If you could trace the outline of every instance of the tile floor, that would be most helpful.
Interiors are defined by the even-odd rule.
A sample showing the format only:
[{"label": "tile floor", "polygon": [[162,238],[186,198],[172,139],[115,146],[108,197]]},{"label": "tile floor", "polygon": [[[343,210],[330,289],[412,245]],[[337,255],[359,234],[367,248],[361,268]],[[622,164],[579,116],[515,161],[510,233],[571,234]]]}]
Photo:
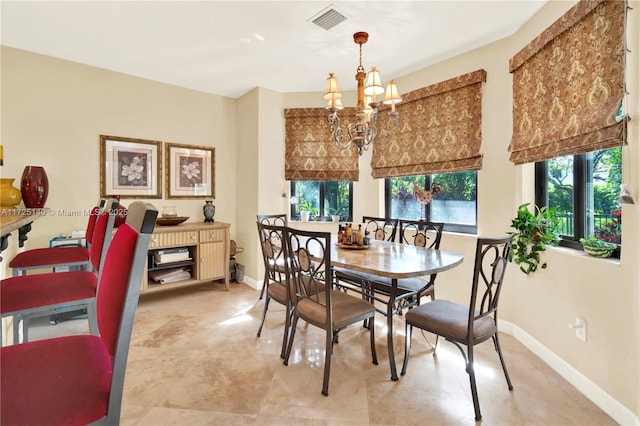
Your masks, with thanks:
[{"label": "tile floor", "polygon": [[[395,382],[390,380],[384,316],[377,317],[376,339],[379,365],[371,364],[367,330],[353,325],[341,333],[333,354],[329,397],[321,396],[324,336],[317,328],[299,323],[290,365],[285,367],[279,357],[285,308],[272,302],[261,338],[255,336],[263,306],[256,291],[242,284],[233,284],[230,293],[220,283],[142,297],[136,315],[125,383],[121,424],[127,426],[255,424],[260,425],[540,425],[614,425],[613,420],[511,336],[501,334],[501,342],[514,389],[509,392],[492,344],[488,342],[476,348],[476,373],[483,420],[476,423],[463,360],[457,348],[448,342],[440,341],[435,358],[428,340],[434,342],[434,336],[414,333],[412,351],[407,374]],[[31,340],[55,334],[87,332],[86,320],[65,321],[53,327],[45,319],[32,322]],[[396,360],[400,369],[403,358],[404,319],[396,316],[394,334]]]}]

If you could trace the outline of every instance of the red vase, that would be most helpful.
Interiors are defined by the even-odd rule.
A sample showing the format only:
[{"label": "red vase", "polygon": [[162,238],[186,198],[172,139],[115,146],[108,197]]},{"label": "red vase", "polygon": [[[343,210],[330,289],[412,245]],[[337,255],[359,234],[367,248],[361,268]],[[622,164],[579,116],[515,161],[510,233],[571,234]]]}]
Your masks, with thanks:
[{"label": "red vase", "polygon": [[22,198],[26,208],[43,208],[47,199],[49,186],[47,175],[43,167],[39,166],[26,166],[23,172],[21,180],[21,188]]}]

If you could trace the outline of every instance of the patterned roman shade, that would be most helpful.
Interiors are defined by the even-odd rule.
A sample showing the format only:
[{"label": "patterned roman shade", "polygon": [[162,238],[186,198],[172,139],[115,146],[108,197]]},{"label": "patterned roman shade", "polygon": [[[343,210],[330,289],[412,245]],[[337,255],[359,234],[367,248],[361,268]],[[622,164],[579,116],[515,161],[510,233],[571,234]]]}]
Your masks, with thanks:
[{"label": "patterned roman shade", "polygon": [[[285,180],[349,181],[359,181],[359,159],[358,150],[354,145],[348,149],[340,149],[331,138],[331,134],[327,121],[328,111],[324,108],[297,108],[284,110],[285,122]],[[353,121],[355,116],[355,108],[346,108],[339,113],[344,119]]]},{"label": "patterned roman shade", "polygon": [[[396,138],[389,143],[381,144],[386,141],[380,133],[374,145],[371,167],[373,178],[384,178],[447,172],[478,170],[482,167],[481,142],[482,98],[481,91],[482,82],[486,81],[486,71],[482,69],[404,94],[402,103],[397,106],[397,110],[400,114],[400,126],[395,132]],[[385,128],[388,115],[381,115],[378,128]]]},{"label": "patterned roman shade", "polygon": [[509,149],[511,161],[516,164],[541,161],[560,156],[572,155],[619,146],[624,142],[626,130],[626,119],[616,122],[616,116],[624,96],[624,77],[625,55],[624,37],[626,1],[582,0],[510,60],[510,70],[513,74],[513,134]]}]

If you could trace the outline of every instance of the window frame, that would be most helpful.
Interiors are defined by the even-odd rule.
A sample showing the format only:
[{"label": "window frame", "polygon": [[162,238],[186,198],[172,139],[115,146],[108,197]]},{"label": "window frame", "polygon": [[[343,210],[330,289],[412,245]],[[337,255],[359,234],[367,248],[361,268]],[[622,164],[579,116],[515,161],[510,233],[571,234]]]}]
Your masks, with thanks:
[{"label": "window frame", "polygon": [[[333,182],[347,182],[349,189],[348,201],[349,203],[349,213],[347,218],[341,217],[341,221],[353,221],[353,181],[313,181],[318,182],[319,186],[318,215],[310,221],[325,222],[331,221],[331,215],[326,214],[324,205],[325,199],[326,183]],[[290,217],[299,219],[299,214],[296,210],[296,204],[290,204]],[[295,197],[296,195],[295,189],[297,180],[292,180],[290,183],[290,191],[291,197]]]},{"label": "window frame", "polygon": [[[445,222],[443,230],[448,232],[452,232],[476,235],[478,227],[478,175],[476,170],[471,170],[475,175],[475,211],[476,225],[471,225]],[[390,217],[391,213],[391,178],[385,178],[384,189],[384,193],[385,217]],[[427,174],[425,175],[416,175],[419,176],[424,176],[425,186],[421,189],[429,189],[432,185],[433,174]],[[424,206],[424,216],[427,221],[431,221],[431,203]],[[396,218],[400,220],[405,218]]]},{"label": "window frame", "polygon": [[[573,236],[567,235],[560,235],[560,246],[578,250],[584,251],[579,239],[588,237],[587,232],[586,216],[587,186],[589,178],[587,174],[589,169],[587,154],[579,154],[573,155],[573,204],[574,208],[573,215],[574,220],[573,229]],[[547,178],[548,169],[547,160],[535,163],[534,179],[535,181],[535,205],[541,208],[547,207],[548,193],[547,189],[548,185]],[[612,258],[620,258],[621,246],[620,244],[617,249],[613,252]]]}]

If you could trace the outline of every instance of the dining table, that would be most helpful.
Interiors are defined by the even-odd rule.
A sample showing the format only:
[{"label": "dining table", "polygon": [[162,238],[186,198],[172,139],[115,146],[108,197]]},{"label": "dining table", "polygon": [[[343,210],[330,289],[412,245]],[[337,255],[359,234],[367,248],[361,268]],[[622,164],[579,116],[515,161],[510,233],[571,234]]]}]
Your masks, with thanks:
[{"label": "dining table", "polygon": [[393,345],[393,317],[395,298],[398,288],[398,279],[425,276],[449,270],[456,267],[462,263],[464,258],[462,254],[438,249],[430,249],[407,244],[377,240],[371,240],[366,247],[338,245],[337,236],[333,235],[331,245],[331,261],[332,267],[389,278],[391,282],[390,295],[387,305],[387,346],[392,380],[398,380]]}]

